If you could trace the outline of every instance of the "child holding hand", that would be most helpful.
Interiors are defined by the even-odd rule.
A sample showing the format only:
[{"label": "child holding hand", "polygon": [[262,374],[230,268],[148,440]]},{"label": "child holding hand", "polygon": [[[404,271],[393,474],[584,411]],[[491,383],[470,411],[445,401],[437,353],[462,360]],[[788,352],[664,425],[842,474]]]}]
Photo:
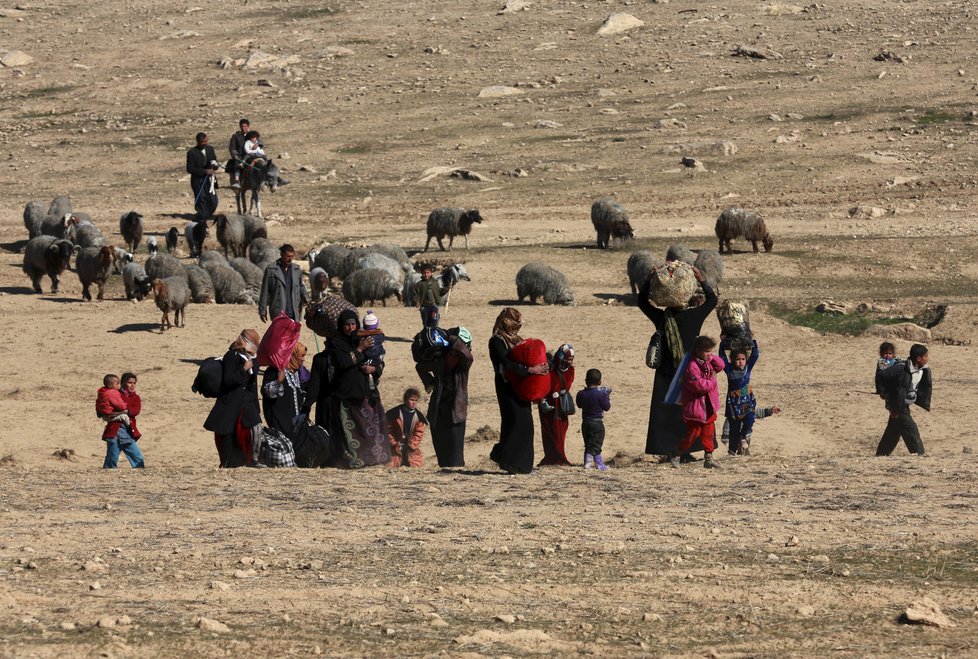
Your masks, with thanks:
[{"label": "child holding hand", "polygon": [[716,342],[712,337],[699,336],[694,340],[691,358],[683,377],[680,399],[683,417],[687,431],[677,448],[670,456],[670,463],[673,468],[680,467],[680,456],[689,452],[696,441],[701,441],[705,453],[704,468],[719,468],[720,466],[713,458],[716,442],[715,422],[719,408],[719,401],[716,375],[724,369],[724,362],[712,351],[716,346]]}]

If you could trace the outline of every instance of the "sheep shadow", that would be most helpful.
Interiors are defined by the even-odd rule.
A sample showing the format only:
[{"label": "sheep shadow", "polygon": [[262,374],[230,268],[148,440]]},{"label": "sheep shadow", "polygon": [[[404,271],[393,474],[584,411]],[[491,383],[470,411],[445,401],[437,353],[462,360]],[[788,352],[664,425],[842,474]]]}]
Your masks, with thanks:
[{"label": "sheep shadow", "polygon": [[[199,367],[207,358],[197,359],[185,358],[181,358],[177,360],[182,363],[191,364]],[[158,326],[158,324],[155,325]]]},{"label": "sheep shadow", "polygon": [[504,471],[500,470],[470,469],[455,469],[443,468],[438,471],[439,474],[448,475],[471,476],[509,476],[510,474]]},{"label": "sheep shadow", "polygon": [[72,304],[85,303],[87,302],[80,297],[75,298],[63,297],[52,297],[42,296],[39,298],[45,301],[58,303],[63,304]]},{"label": "sheep shadow", "polygon": [[197,217],[196,213],[189,213],[171,212],[169,213],[163,213],[159,215],[162,217],[177,219],[182,219],[188,221],[196,221]]},{"label": "sheep shadow", "polygon": [[35,294],[33,288],[25,286],[5,286],[0,288],[0,293],[7,294],[15,294],[19,295],[24,294]]},{"label": "sheep shadow", "polygon": [[159,329],[159,323],[129,323],[121,325],[115,329],[111,330],[107,330],[107,333],[112,333],[121,334],[131,332],[151,332]]},{"label": "sheep shadow", "polygon": [[0,249],[2,249],[12,253],[22,253],[24,250],[28,241],[25,239],[21,240],[18,240],[7,243],[0,243]]},{"label": "sheep shadow", "polygon": [[528,306],[532,304],[524,301],[513,300],[511,299],[498,299],[496,300],[491,300],[487,303],[491,306]]},{"label": "sheep shadow", "polygon": [[412,343],[414,338],[399,337],[395,336],[385,335],[385,342],[404,343]]}]

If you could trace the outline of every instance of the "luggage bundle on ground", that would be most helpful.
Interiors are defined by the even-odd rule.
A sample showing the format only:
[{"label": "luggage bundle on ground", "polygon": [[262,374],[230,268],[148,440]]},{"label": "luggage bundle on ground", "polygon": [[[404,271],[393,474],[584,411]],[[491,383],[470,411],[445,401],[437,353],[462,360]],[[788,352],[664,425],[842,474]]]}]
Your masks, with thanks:
[{"label": "luggage bundle on ground", "polygon": [[665,263],[657,265],[652,269],[649,296],[650,301],[660,307],[670,308],[679,307],[685,307],[696,292],[699,286],[694,274],[692,266],[687,263],[679,261],[668,261]]},{"label": "luggage bundle on ground", "polygon": [[296,467],[296,456],[291,440],[279,430],[273,428],[263,427],[261,431],[262,438],[259,453],[259,462],[268,467]]}]

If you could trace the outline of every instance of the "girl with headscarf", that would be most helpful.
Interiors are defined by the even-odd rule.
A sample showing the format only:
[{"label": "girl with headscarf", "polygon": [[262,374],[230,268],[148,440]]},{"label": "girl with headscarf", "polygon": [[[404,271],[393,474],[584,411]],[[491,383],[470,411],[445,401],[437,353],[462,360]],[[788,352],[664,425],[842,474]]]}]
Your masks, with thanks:
[{"label": "girl with headscarf", "polygon": [[261,439],[261,420],[256,386],[258,367],[256,357],[260,336],[253,328],[242,331],[222,358],[222,375],[221,392],[204,424],[204,428],[215,433],[215,441],[219,455],[221,467],[258,466],[258,455]]},{"label": "girl with headscarf", "polygon": [[500,439],[490,452],[490,458],[504,470],[510,473],[528,474],[532,471],[534,458],[533,449],[534,428],[530,402],[520,399],[504,377],[504,371],[511,371],[521,376],[545,374],[549,371],[546,363],[530,367],[517,363],[510,358],[511,349],[523,339],[518,335],[522,325],[520,311],[511,307],[506,307],[500,313],[496,320],[488,345],[490,357],[495,374],[495,390],[501,418]]},{"label": "girl with headscarf", "polygon": [[[378,390],[370,388],[368,376],[381,377],[384,367],[383,363],[367,364],[364,352],[373,345],[373,336],[359,337],[360,323],[356,310],[345,310],[338,316],[337,335],[330,339],[323,359],[318,354],[313,364],[313,374],[310,380],[310,399],[313,393],[312,386],[319,370],[317,389],[317,420],[323,403],[327,403],[329,428],[334,447],[332,466],[343,468],[356,468],[375,465],[386,465],[391,459],[385,416]],[[327,383],[328,396],[323,397],[323,386]]]},{"label": "girl with headscarf", "polygon": [[638,293],[638,306],[651,321],[662,337],[662,351],[661,361],[655,372],[645,452],[649,454],[668,455],[674,451],[686,433],[680,406],[664,404],[667,392],[685,353],[690,352],[694,341],[701,333],[703,323],[717,305],[717,296],[700,271],[694,267],[693,272],[705,295],[705,300],[697,305],[663,309],[653,306],[649,298],[651,277],[644,282]]},{"label": "girl with headscarf", "polygon": [[295,347],[286,368],[280,371],[274,366],[268,366],[265,371],[261,389],[262,393],[262,409],[266,423],[269,427],[277,429],[287,436],[291,438],[295,427],[296,418],[300,413],[305,397],[305,392],[301,378],[301,371],[307,351],[306,346],[300,342]]},{"label": "girl with headscarf", "polygon": [[549,394],[540,404],[538,408],[541,426],[542,442],[545,455],[537,466],[571,466],[565,452],[565,441],[570,419],[559,410],[558,396],[563,391],[569,391],[573,384],[575,372],[573,364],[575,352],[571,344],[562,344],[550,359],[551,384]]}]

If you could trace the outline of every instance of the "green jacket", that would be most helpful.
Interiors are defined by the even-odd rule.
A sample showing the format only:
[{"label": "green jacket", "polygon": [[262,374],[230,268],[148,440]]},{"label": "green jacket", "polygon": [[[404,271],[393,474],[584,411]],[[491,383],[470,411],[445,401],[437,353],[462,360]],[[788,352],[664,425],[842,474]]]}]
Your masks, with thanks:
[{"label": "green jacket", "polygon": [[415,285],[414,290],[414,301],[417,306],[423,306],[427,304],[442,305],[444,296],[446,291],[442,288],[437,277],[433,276],[428,281],[422,280]]}]

